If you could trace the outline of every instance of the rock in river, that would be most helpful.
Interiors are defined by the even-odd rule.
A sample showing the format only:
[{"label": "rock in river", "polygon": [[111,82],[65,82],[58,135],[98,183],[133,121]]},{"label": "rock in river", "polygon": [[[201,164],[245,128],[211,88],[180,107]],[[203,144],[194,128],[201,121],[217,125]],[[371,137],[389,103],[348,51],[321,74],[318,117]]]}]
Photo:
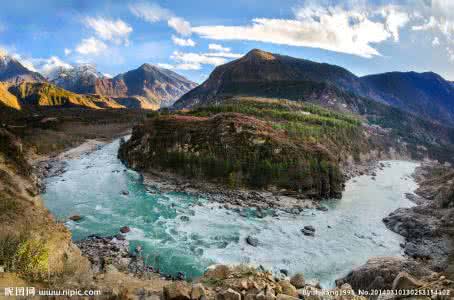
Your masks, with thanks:
[{"label": "rock in river", "polygon": [[74,215],[70,217],[69,218],[69,219],[76,222],[81,220],[83,218],[79,215]]},{"label": "rock in river", "polygon": [[311,236],[313,237],[315,235],[314,231],[308,230],[304,228],[302,230],[301,228],[301,232],[306,236]]},{"label": "rock in river", "polygon": [[124,226],[120,228],[120,232],[122,233],[126,233],[130,232],[130,227],[126,226]]},{"label": "rock in river", "polygon": [[315,232],[315,228],[311,225],[306,225],[308,226],[304,226],[304,230],[305,229],[309,231]]},{"label": "rock in river", "polygon": [[258,239],[252,236],[248,236],[246,239],[246,242],[250,245],[254,247],[257,247],[259,242]]}]

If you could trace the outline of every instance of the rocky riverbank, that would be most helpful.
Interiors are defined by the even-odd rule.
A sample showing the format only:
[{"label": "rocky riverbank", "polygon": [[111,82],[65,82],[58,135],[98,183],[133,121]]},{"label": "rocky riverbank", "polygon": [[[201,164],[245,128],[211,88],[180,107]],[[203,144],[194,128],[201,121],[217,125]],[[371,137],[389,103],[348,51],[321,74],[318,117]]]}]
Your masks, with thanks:
[{"label": "rocky riverbank", "polygon": [[405,242],[402,246],[406,255],[413,258],[423,261],[436,271],[447,271],[453,256],[454,246],[453,232],[454,228],[454,172],[451,168],[439,166],[432,164],[425,164],[417,169],[415,173],[415,178],[420,187],[415,191],[415,195],[410,194],[406,196],[418,205],[411,208],[399,208],[383,220],[387,227],[391,230],[405,237]]},{"label": "rocky riverbank", "polygon": [[[144,183],[151,191],[163,193],[170,192],[180,192],[199,196],[213,202],[218,203],[226,208],[237,210],[246,207],[251,207],[259,210],[270,209],[278,209],[293,214],[298,214],[307,209],[316,209],[324,211],[328,209],[317,199],[311,199],[295,191],[283,189],[276,189],[272,191],[256,190],[241,188],[232,189],[220,184],[188,178],[171,172],[166,172],[151,169],[143,173]],[[362,163],[352,164],[344,166],[343,171],[345,178],[350,179],[359,176],[368,176],[375,178],[376,172],[390,166],[388,162],[371,161]]]}]

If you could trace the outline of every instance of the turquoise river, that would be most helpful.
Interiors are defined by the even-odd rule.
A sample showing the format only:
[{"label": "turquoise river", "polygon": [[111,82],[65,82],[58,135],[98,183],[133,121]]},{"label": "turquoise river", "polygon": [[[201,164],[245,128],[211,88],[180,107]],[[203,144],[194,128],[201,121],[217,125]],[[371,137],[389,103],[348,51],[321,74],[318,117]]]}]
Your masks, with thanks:
[{"label": "turquoise river", "polygon": [[[144,185],[140,174],[127,168],[116,158],[119,144],[117,140],[77,159],[67,160],[66,172],[60,176],[46,179],[46,192],[43,196],[46,205],[58,220],[68,220],[69,216],[77,214],[84,217],[80,222],[66,221],[66,225],[71,231],[75,240],[94,234],[103,235],[116,235],[122,226],[129,226],[132,230],[125,235],[133,247],[138,244],[142,245],[145,254],[151,264],[158,265],[162,272],[172,275],[181,270],[189,277],[195,277],[203,273],[207,266],[217,263],[231,264],[244,263],[259,265],[275,270],[286,269],[291,273],[302,271],[306,278],[318,278],[324,286],[332,286],[335,279],[344,275],[354,267],[363,264],[370,256],[389,255],[401,255],[402,237],[388,230],[381,220],[398,207],[408,207],[414,205],[404,197],[416,189],[416,184],[410,176],[418,164],[404,161],[389,161],[385,169],[377,172],[376,181],[369,176],[360,176],[348,182],[342,200],[331,200],[322,202],[329,210],[325,212],[317,210],[307,210],[296,216],[278,211],[276,216],[256,218],[252,212],[246,217],[240,216],[237,212],[225,209],[200,197],[177,193],[160,193]],[[315,237],[304,236],[299,229],[306,225],[313,225],[316,229]],[[260,244],[254,248],[244,241],[249,234],[258,238]],[[129,191],[127,196],[122,191]]]}]

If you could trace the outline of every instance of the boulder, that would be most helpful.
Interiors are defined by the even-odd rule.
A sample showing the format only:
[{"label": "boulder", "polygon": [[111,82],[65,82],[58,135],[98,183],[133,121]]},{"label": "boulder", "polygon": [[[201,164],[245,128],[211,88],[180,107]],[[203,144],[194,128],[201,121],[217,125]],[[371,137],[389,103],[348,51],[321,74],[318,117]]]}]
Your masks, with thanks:
[{"label": "boulder", "polygon": [[194,300],[199,300],[203,297],[206,297],[206,292],[204,286],[200,283],[196,284],[195,283],[192,287],[191,294],[191,299]]},{"label": "boulder", "polygon": [[[372,257],[365,264],[352,270],[348,275],[343,278],[336,280],[336,284],[339,286],[345,283],[349,283],[355,291],[360,290],[383,289],[391,289],[395,278],[400,272],[404,271],[415,277],[419,278],[431,275],[433,272],[419,262],[414,260],[410,260],[402,257]],[[377,283],[381,286],[372,286],[373,282]],[[375,280],[379,275],[383,279]]]},{"label": "boulder", "polygon": [[278,282],[278,285],[281,287],[282,291],[281,293],[286,295],[294,297],[298,297],[298,292],[296,288],[287,280],[283,280]]},{"label": "boulder", "polygon": [[300,298],[289,296],[290,295],[280,294],[278,295],[276,300],[297,300]]},{"label": "boulder", "polygon": [[230,288],[221,292],[216,295],[216,300],[241,300],[241,294]]},{"label": "boulder", "polygon": [[315,228],[311,225],[308,225],[304,226],[304,230],[305,229],[309,231],[315,232]]},{"label": "boulder", "polygon": [[309,286],[319,289],[321,289],[321,284],[319,280],[317,279],[311,279],[306,281],[305,282],[305,286]]},{"label": "boulder", "polygon": [[164,298],[166,300],[190,300],[191,298],[191,292],[192,290],[188,283],[181,281],[176,281],[164,287],[164,292],[163,290]]},{"label": "boulder", "polygon": [[304,287],[305,285],[305,281],[303,273],[296,273],[291,277],[290,282],[295,288],[299,289]]},{"label": "boulder", "polygon": [[79,221],[83,218],[79,215],[72,215],[74,216],[70,216],[69,219],[70,220],[74,221],[75,222]]},{"label": "boulder", "polygon": [[290,275],[289,274],[288,270],[286,269],[280,269],[280,273],[286,276]]},{"label": "boulder", "polygon": [[259,293],[256,296],[256,300],[276,300],[276,297],[273,289],[268,286],[266,286],[264,290],[263,290]]},{"label": "boulder", "polygon": [[205,273],[204,277],[218,280],[222,280],[227,278],[231,273],[231,269],[226,265],[212,265],[214,266],[210,266]]},{"label": "boulder", "polygon": [[313,238],[314,234],[315,236],[314,231],[308,230],[304,228],[300,230],[302,231],[301,232],[306,236],[312,236]]},{"label": "boulder", "polygon": [[250,245],[254,247],[257,247],[259,242],[258,239],[252,236],[248,236],[246,239],[246,242]]},{"label": "boulder", "polygon": [[392,287],[393,290],[409,290],[416,289],[422,286],[422,283],[420,282],[415,278],[406,272],[400,272],[396,277],[393,282]]},{"label": "boulder", "polygon": [[120,232],[124,234],[125,233],[131,232],[130,231],[130,227],[126,226],[124,226],[120,228]]}]

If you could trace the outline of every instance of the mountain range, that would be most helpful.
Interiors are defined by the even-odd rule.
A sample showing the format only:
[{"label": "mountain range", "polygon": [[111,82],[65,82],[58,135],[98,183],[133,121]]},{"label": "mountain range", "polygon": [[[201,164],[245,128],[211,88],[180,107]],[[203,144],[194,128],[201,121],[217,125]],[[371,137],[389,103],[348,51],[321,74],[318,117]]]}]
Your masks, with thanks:
[{"label": "mountain range", "polygon": [[[90,64],[82,64],[69,67],[58,67],[45,77],[39,73],[29,70],[16,59],[4,54],[0,59],[0,81],[7,83],[9,90],[14,85],[19,85],[24,82],[33,83],[46,83],[76,94],[87,95],[102,97],[109,97],[111,103],[117,102],[114,107],[136,108],[145,109],[156,109],[171,105],[183,94],[196,86],[195,83],[172,71],[148,64],[144,64],[138,68],[110,78],[97,71],[95,66]],[[6,105],[14,108],[17,105]],[[4,83],[2,90],[6,88]],[[94,105],[88,105],[90,109]],[[53,104],[61,103],[57,101]]]},{"label": "mountain range", "polygon": [[[174,104],[175,108],[187,108],[222,101],[223,98],[240,95],[279,98],[311,102],[338,110],[358,112],[358,105],[348,93],[375,100],[421,116],[427,119],[445,124],[454,125],[454,85],[435,73],[397,72],[358,77],[349,71],[341,67],[324,63],[320,63],[267,52],[257,49],[253,49],[243,57],[223,65],[216,67],[207,80],[197,87],[184,95]],[[339,93],[341,90],[347,93]]]},{"label": "mountain range", "polygon": [[[70,67],[59,67],[46,77],[25,67],[15,58],[5,55],[0,57],[0,81],[7,82],[1,88],[6,96],[5,90],[24,81],[51,84],[76,94],[95,95],[103,101],[110,97],[109,103],[100,106],[151,109],[173,105],[178,109],[219,102],[226,98],[239,95],[278,98],[310,102],[340,111],[358,113],[363,107],[361,98],[368,98],[400,109],[441,124],[454,126],[454,83],[443,79],[440,75],[430,72],[421,73],[411,72],[393,72],[359,77],[342,67],[268,52],[257,49],[253,49],[241,58],[215,68],[206,81],[199,85],[172,71],[145,63],[136,69],[123,73],[111,78],[97,71],[95,65],[83,64]],[[8,107],[18,107],[9,95],[1,99]]]},{"label": "mountain range", "polygon": [[143,100],[163,107],[172,105],[181,95],[195,87],[195,83],[172,71],[148,64],[143,64],[138,68],[118,75],[113,78],[109,78],[103,74],[99,73],[93,65],[82,64],[69,69],[64,67],[57,73],[53,77],[50,81],[56,85],[63,88],[76,93],[91,94],[97,94],[117,98],[126,98],[135,97]]}]

